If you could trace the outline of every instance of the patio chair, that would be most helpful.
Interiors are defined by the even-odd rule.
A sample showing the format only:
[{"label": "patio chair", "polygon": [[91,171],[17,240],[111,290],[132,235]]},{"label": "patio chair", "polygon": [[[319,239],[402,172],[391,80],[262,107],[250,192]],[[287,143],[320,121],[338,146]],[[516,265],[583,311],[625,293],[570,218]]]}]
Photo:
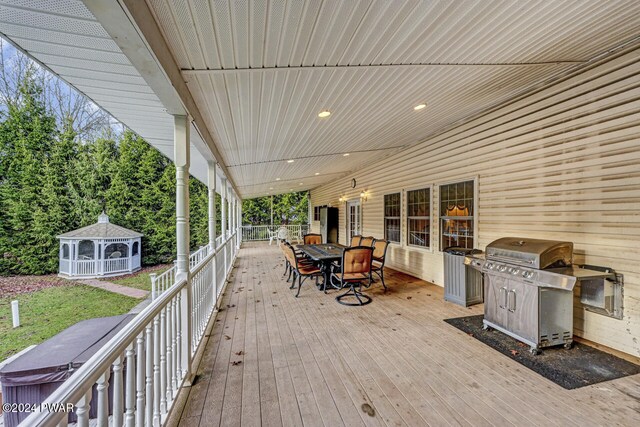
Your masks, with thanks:
[{"label": "patio chair", "polygon": [[277,234],[278,244],[280,245],[281,243],[289,240],[289,232],[287,228],[283,226],[278,229]]},{"label": "patio chair", "polygon": [[268,229],[269,245],[271,245],[274,239],[275,241],[278,237],[278,232],[279,231],[275,230]]},{"label": "patio chair", "polygon": [[363,236],[361,235],[353,235],[351,238],[350,245],[348,246],[352,247],[359,246],[360,244],[360,242]]},{"label": "patio chair", "polygon": [[[340,272],[333,271],[330,278],[333,284],[336,279],[342,287],[349,286],[349,290],[335,298],[341,304],[351,306],[356,306],[365,305],[371,302],[372,298],[362,293],[360,289],[363,281],[368,280],[370,285],[372,278],[371,266],[373,255],[373,248],[361,246],[346,248],[343,253]],[[343,300],[348,297],[354,297],[358,302],[348,302]]]},{"label": "patio chair", "polygon": [[317,234],[309,233],[310,234],[305,234],[303,238],[303,241],[305,245],[313,245],[322,244],[322,236],[321,234]]},{"label": "patio chair", "polygon": [[379,276],[385,290],[387,290],[384,280],[384,267],[387,249],[388,249],[389,243],[387,240],[375,240],[373,248],[372,272],[377,274]]},{"label": "patio chair", "polygon": [[371,236],[366,236],[368,237],[362,237],[359,243],[359,246],[373,247],[373,244],[375,240],[375,238]]},{"label": "patio chair", "polygon": [[315,277],[317,287],[318,277],[322,275],[320,268],[311,264],[304,262],[300,257],[296,256],[294,248],[290,245],[284,245],[285,251],[287,251],[288,256],[293,272],[293,280],[290,289],[294,289],[296,282],[296,278],[298,281],[298,289],[295,298],[299,296],[302,284],[310,277]]}]

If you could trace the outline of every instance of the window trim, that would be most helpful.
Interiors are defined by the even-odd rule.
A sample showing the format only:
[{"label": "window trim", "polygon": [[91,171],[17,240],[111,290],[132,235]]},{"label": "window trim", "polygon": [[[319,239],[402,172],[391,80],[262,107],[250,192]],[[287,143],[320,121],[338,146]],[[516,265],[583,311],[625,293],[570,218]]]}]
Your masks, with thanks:
[{"label": "window trim", "polygon": [[[398,189],[400,190],[386,192],[382,194],[382,211],[383,209],[382,221],[383,235],[385,240],[387,240],[390,244],[403,246],[403,213],[404,189]],[[388,195],[392,195],[395,194],[400,194],[400,202],[399,206],[400,210],[400,216],[398,217],[399,221],[400,231],[399,235],[400,239],[399,241],[392,241],[388,240],[386,235],[385,220],[387,218],[385,214],[385,202],[384,198]],[[394,216],[389,218],[395,218]]]},{"label": "window trim", "polygon": [[[403,235],[404,242],[403,246],[410,249],[433,253],[434,251],[433,238],[434,234],[433,213],[434,205],[433,200],[434,188],[434,184],[427,184],[408,188],[403,190],[404,195],[403,214],[403,219],[405,223],[405,231]],[[429,190],[429,246],[428,247],[409,244],[409,240],[408,236],[409,230],[408,201],[408,192],[419,190],[423,190],[428,188]]]},{"label": "window trim", "polygon": [[438,198],[437,215],[438,221],[437,225],[438,245],[437,252],[442,253],[444,248],[441,248],[441,219],[439,206],[441,202],[440,197],[440,186],[455,184],[469,181],[473,181],[473,189],[474,193],[473,200],[474,205],[473,222],[473,249],[478,249],[479,241],[479,223],[478,219],[479,205],[479,175],[473,176],[466,176],[455,179],[439,182],[436,184],[438,189]]}]

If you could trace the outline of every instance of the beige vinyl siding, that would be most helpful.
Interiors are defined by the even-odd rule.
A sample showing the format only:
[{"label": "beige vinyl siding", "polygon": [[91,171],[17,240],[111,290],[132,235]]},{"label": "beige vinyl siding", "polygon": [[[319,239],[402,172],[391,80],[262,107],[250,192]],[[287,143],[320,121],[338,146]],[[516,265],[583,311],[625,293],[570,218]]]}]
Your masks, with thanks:
[{"label": "beige vinyl siding", "polygon": [[[636,356],[640,354],[640,49],[623,54],[461,125],[334,182],[311,191],[312,204],[327,204],[340,207],[340,240],[345,243],[345,208],[338,198],[354,199],[366,188],[369,198],[362,202],[363,234],[383,238],[383,194],[402,190],[402,244],[390,246],[388,265],[439,285],[443,284],[442,254],[439,245],[439,184],[477,178],[478,194],[476,247],[482,249],[493,240],[507,235],[572,241],[575,245],[574,262],[612,267],[625,276],[624,299],[624,319],[618,320],[585,311],[576,298],[574,327],[577,335]],[[406,246],[406,189],[433,185],[432,224],[432,252]],[[357,188],[350,189],[351,178],[357,178]]]}]

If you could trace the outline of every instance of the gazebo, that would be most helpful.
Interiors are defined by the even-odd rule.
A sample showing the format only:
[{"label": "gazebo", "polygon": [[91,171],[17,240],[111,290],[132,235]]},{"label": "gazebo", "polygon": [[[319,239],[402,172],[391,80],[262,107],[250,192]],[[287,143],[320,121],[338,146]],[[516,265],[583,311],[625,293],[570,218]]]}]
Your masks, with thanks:
[{"label": "gazebo", "polygon": [[98,218],[98,223],[56,236],[60,240],[59,263],[59,276],[67,278],[87,278],[113,276],[131,273],[140,269],[141,263],[141,240],[142,234],[111,223],[108,216],[103,212]]}]

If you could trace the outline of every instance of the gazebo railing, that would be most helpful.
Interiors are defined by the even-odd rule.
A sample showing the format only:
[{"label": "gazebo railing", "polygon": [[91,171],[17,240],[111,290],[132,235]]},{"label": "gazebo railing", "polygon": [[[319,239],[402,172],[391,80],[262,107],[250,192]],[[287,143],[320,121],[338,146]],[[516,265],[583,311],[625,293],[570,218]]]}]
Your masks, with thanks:
[{"label": "gazebo railing", "polygon": [[103,266],[105,274],[109,274],[115,272],[126,271],[130,269],[129,262],[129,258],[116,258],[114,259],[108,259],[104,260]]},{"label": "gazebo railing", "polygon": [[77,260],[72,263],[75,264],[75,272],[72,272],[72,274],[80,276],[92,276],[96,274],[96,260]]},{"label": "gazebo railing", "polygon": [[[66,426],[69,413],[65,412],[68,405],[73,405],[78,426],[89,426],[89,410],[91,406],[97,407],[97,425],[132,426],[159,426],[165,422],[181,387],[193,378],[193,355],[197,353],[205,334],[206,327],[218,303],[238,249],[234,232],[208,253],[196,267],[190,270],[190,274],[176,278],[177,282],[170,286],[98,351],[40,405],[42,411],[31,414],[22,424],[35,427],[54,426]],[[93,398],[94,384],[97,397]]]}]

